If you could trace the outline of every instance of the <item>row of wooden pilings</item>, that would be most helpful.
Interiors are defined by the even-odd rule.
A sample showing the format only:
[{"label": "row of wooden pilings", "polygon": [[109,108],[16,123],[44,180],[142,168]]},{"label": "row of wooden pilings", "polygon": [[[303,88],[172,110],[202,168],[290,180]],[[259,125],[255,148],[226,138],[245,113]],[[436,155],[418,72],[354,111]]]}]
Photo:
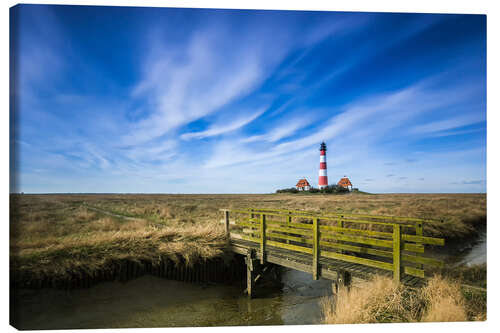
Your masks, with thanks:
[{"label": "row of wooden pilings", "polygon": [[137,278],[146,274],[177,281],[197,283],[226,283],[244,279],[246,272],[245,262],[243,258],[239,256],[235,256],[229,260],[219,258],[203,261],[199,261],[191,265],[183,261],[176,262],[169,259],[161,259],[156,261],[146,260],[130,260],[128,259],[118,260],[108,263],[105,268],[89,273],[82,270],[69,273],[61,277],[48,275],[36,276],[29,274],[11,274],[11,286],[14,288],[25,288],[32,289],[47,288],[68,289],[87,288],[101,282],[119,281],[124,282]]}]

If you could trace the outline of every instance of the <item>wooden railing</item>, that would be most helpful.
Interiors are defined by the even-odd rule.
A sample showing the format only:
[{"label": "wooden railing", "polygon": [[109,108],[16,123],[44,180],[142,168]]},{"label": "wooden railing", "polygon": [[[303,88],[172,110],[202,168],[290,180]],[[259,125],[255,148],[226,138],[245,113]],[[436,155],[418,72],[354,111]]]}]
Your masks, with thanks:
[{"label": "wooden railing", "polygon": [[225,215],[224,221],[228,239],[240,239],[257,243],[261,254],[261,263],[265,262],[266,249],[274,247],[312,255],[312,274],[314,279],[318,279],[319,260],[321,257],[334,259],[393,272],[393,278],[399,282],[404,274],[424,278],[425,274],[424,266],[436,266],[441,267],[444,263],[435,259],[423,256],[425,249],[425,245],[444,245],[444,239],[423,236],[424,222],[435,222],[435,220],[386,216],[355,214],[320,214],[312,212],[284,210],[262,209],[228,210],[222,210]]}]

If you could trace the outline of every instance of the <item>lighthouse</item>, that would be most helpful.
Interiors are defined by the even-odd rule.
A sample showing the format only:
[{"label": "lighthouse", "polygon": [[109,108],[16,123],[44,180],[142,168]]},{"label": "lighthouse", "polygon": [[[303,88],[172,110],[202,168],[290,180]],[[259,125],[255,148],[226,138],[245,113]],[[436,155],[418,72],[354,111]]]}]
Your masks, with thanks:
[{"label": "lighthouse", "polygon": [[328,183],[327,173],[326,158],[326,145],[323,141],[320,146],[320,160],[319,177],[318,186],[319,184],[319,189],[323,189],[323,188],[327,187]]}]

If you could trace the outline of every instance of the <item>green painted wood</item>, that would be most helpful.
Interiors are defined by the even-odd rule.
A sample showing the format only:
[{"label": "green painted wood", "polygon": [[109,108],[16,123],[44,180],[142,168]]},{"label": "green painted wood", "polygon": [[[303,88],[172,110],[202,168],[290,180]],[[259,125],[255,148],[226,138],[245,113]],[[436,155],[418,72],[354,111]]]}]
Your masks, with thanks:
[{"label": "green painted wood", "polygon": [[324,241],[320,241],[320,245],[323,247],[335,248],[341,250],[354,252],[362,254],[367,254],[384,257],[391,258],[392,258],[392,251],[388,251],[358,246],[347,244],[336,243]]},{"label": "green painted wood", "polygon": [[383,232],[367,230],[348,228],[343,227],[344,221],[345,220],[339,220],[339,225],[338,227],[332,226],[321,226],[320,228],[322,232],[326,232],[331,231],[338,233],[340,232],[346,234],[371,236],[389,238],[387,239],[392,239],[393,234],[388,232]]},{"label": "green painted wood", "polygon": [[336,213],[322,212],[300,211],[295,211],[279,209],[257,209],[257,211],[282,212],[287,212],[289,211],[295,214],[295,213],[302,214],[307,213],[311,215],[320,215],[326,217],[338,216],[340,214],[344,215],[346,217],[372,218],[379,219],[388,219],[394,221],[399,221],[422,222],[427,222],[431,223],[442,222],[442,219],[428,219],[409,217],[396,216],[378,215],[362,214],[350,213]]},{"label": "green painted wood", "polygon": [[[391,217],[380,216],[380,218],[387,218],[391,220],[391,222],[387,222],[381,221],[377,221],[361,220],[353,218],[354,216],[350,214],[348,217],[346,214],[346,218],[351,217],[352,218],[344,220],[347,222],[367,224],[372,224],[387,225],[389,226],[395,223],[398,223],[407,227],[414,228],[414,223],[401,223],[405,221],[404,217],[400,222],[396,219],[391,219]],[[332,220],[332,221],[337,219],[337,215],[329,215],[314,213],[310,213],[298,211],[294,212],[294,217],[310,218],[317,217],[326,220]],[[287,212],[277,212],[275,213],[270,211],[266,213],[271,216],[287,216]],[[376,218],[375,216],[365,216],[367,217]],[[361,214],[355,217],[363,217]]]},{"label": "green painted wood", "polygon": [[395,224],[393,227],[393,277],[395,281],[400,282],[401,278],[401,229],[400,225]]},{"label": "green painted wood", "polygon": [[319,249],[320,249],[319,242],[319,222],[318,218],[314,218],[313,221],[313,258],[312,262],[313,280],[318,280],[318,269]]},{"label": "green painted wood", "polygon": [[312,229],[312,224],[308,224],[297,222],[291,222],[283,221],[271,220],[267,219],[266,222],[269,226],[269,224],[273,224],[278,226],[289,227],[294,227],[304,229]]},{"label": "green painted wood", "polygon": [[250,223],[239,221],[237,221],[236,224],[238,226],[243,226],[255,229],[260,229],[260,225],[258,224]]},{"label": "green painted wood", "polygon": [[[338,228],[342,229],[346,229],[344,227],[344,222],[343,217],[344,217],[343,215],[339,215],[338,218]],[[345,253],[344,250],[340,249],[339,253],[343,254]],[[343,243],[339,240],[336,240],[337,243],[341,244]],[[324,232],[323,230],[323,235],[326,236],[327,236],[327,232]]]},{"label": "green painted wood", "polygon": [[266,218],[265,214],[261,214],[261,218],[260,225],[261,226],[260,231],[260,242],[261,264],[264,264],[265,262],[265,256],[266,236]]},{"label": "green painted wood", "polygon": [[[444,263],[442,261],[431,258],[418,256],[409,255],[403,254],[402,257],[402,261],[410,262],[415,263],[422,265],[428,265],[438,267],[444,267]],[[421,268],[423,267],[418,267]]]},{"label": "green painted wood", "polygon": [[312,229],[312,225],[310,224],[301,223],[297,222],[293,222],[289,223],[290,228],[291,227],[303,229]]},{"label": "green painted wood", "polygon": [[281,227],[269,227],[268,230],[273,231],[277,231],[287,233],[298,234],[300,235],[311,236],[311,231],[307,230],[293,228]]},{"label": "green painted wood", "polygon": [[329,258],[336,259],[357,264],[359,264],[386,270],[393,270],[393,265],[390,263],[383,262],[365,258],[361,258],[353,256],[327,251],[321,251],[321,256]]},{"label": "green painted wood", "polygon": [[[418,236],[423,236],[423,227],[422,222],[417,222],[416,225],[415,230],[415,234]],[[423,269],[423,265],[421,264],[420,264],[416,266],[418,267],[416,268]]]},{"label": "green painted wood", "polygon": [[270,246],[272,246],[285,249],[296,251],[309,254],[312,254],[312,248],[308,248],[295,245],[289,244],[273,241],[268,240],[267,243]]},{"label": "green painted wood", "polygon": [[442,238],[437,238],[413,235],[403,234],[402,236],[402,240],[425,244],[436,245],[444,246],[446,241]]},{"label": "green painted wood", "polygon": [[393,247],[392,241],[378,239],[366,237],[356,236],[341,235],[336,233],[322,233],[322,239],[329,239],[346,241],[356,243],[371,245],[380,247],[391,248]]},{"label": "green painted wood", "polygon": [[288,241],[293,241],[298,243],[309,244],[313,245],[313,240],[308,238],[304,238],[300,237],[292,236],[287,235],[273,232],[268,229],[267,230],[266,236],[272,238],[277,238]]},{"label": "green painted wood", "polygon": [[404,243],[403,248],[403,250],[411,252],[422,253],[424,253],[424,245],[420,244],[414,244]]},{"label": "green painted wood", "polygon": [[345,223],[366,224],[382,225],[389,226],[396,224],[410,228],[414,228],[414,223],[407,223],[401,222],[395,221],[397,222],[381,221],[372,221],[368,220],[356,219],[344,217],[343,220]]},{"label": "green painted wood", "polygon": [[[289,251],[286,257],[293,261],[302,262],[302,265],[309,263],[309,271],[313,274],[313,278],[319,278],[321,272],[320,268],[324,260],[338,260],[336,266],[346,268],[360,275],[371,273],[373,269],[380,269],[387,272],[392,272],[393,277],[399,281],[408,281],[412,278],[420,279],[424,276],[423,265],[442,267],[444,265],[441,261],[419,255],[424,252],[424,244],[444,245],[444,239],[423,236],[423,223],[415,223],[415,235],[406,234],[402,230],[408,230],[406,225],[399,223],[388,224],[393,228],[393,233],[352,228],[352,224],[345,217],[350,215],[337,214],[328,220],[341,225],[325,225],[320,216],[310,216],[289,214],[288,210],[283,214],[268,214],[272,216],[283,216],[284,220],[268,219],[266,214],[259,210],[251,211],[251,215],[257,215],[260,223],[251,223],[258,220],[252,216],[247,222],[229,221],[229,210],[225,210],[223,222],[228,233],[229,225],[234,223],[236,227],[245,227],[250,229],[239,230],[240,234],[229,232],[230,238],[237,237],[252,244],[259,250],[261,262],[265,263],[269,245],[272,251]],[[361,258],[343,253],[328,251],[329,248],[386,258],[392,257],[393,261],[389,263],[373,259]],[[258,238],[244,234],[253,232],[261,233]],[[386,248],[393,251],[361,246],[363,245]],[[418,266],[402,266],[402,262],[412,263]],[[305,224],[302,220],[294,223],[294,219],[306,219]],[[374,221],[355,220],[362,223]],[[342,265],[341,262],[348,263],[348,266]],[[349,227],[344,227],[346,222]],[[362,245],[356,245],[351,243],[357,243]],[[403,253],[404,251],[413,253]]]},{"label": "green painted wood", "polygon": [[[286,223],[286,227],[291,227],[292,219],[292,213],[289,211],[287,211]],[[290,242],[290,240],[288,239],[286,239],[286,243],[289,244]]]},{"label": "green painted wood", "polygon": [[407,266],[404,267],[404,272],[405,274],[417,277],[424,278],[425,276],[424,270],[413,267]]}]

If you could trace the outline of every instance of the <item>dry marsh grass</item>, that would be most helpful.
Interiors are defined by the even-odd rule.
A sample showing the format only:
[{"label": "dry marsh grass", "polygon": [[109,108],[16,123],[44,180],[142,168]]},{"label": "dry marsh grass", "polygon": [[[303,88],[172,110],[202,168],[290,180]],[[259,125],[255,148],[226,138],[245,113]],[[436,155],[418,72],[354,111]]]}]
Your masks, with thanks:
[{"label": "dry marsh grass", "polygon": [[334,324],[374,323],[397,322],[449,322],[486,319],[486,301],[482,303],[480,307],[476,306],[472,312],[470,303],[464,296],[457,282],[436,275],[429,280],[427,285],[421,289],[415,290],[396,283],[390,278],[378,276],[351,289],[341,288],[335,297],[325,297],[322,301],[324,323]]},{"label": "dry marsh grass", "polygon": [[[177,262],[182,261],[189,265],[197,261],[221,256],[224,252],[226,242],[223,226],[219,224],[202,222],[188,225],[173,221],[167,224],[159,224],[145,218],[122,218],[93,211],[83,205],[81,200],[72,201],[72,196],[63,197],[59,196],[23,196],[14,199],[11,205],[10,242],[11,271],[12,275],[28,275],[34,278],[45,276],[53,276],[59,278],[69,277],[75,272],[85,272],[91,274],[97,270],[105,269],[109,261],[122,259],[137,260],[155,260],[161,257],[168,258]],[[32,220],[33,212],[38,213],[39,218]]]},{"label": "dry marsh grass", "polygon": [[[424,234],[450,239],[471,236],[486,219],[486,194],[399,194],[377,195],[354,194],[344,195],[295,195],[289,194],[243,195],[83,195],[11,195],[10,210],[10,247],[11,269],[14,273],[26,272],[36,277],[40,274],[69,274],[78,269],[90,272],[106,265],[107,261],[122,258],[135,260],[165,256],[191,262],[200,259],[207,259],[224,254],[225,244],[223,228],[218,222],[221,218],[220,208],[272,208],[326,212],[342,212],[444,219],[443,223],[424,227]],[[113,216],[102,212],[117,214]]]}]

